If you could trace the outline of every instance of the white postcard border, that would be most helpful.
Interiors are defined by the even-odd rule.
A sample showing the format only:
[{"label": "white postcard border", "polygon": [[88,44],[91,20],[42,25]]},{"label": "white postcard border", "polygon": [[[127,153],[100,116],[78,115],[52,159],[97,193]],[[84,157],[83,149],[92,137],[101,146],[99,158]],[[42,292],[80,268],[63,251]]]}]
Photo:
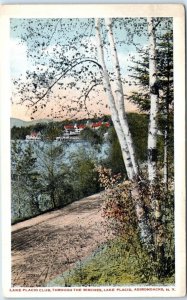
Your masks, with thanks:
[{"label": "white postcard border", "polygon": [[[68,297],[177,297],[185,294],[186,287],[185,274],[186,267],[185,236],[185,58],[184,5],[175,4],[131,4],[108,4],[82,4],[76,5],[63,4],[61,5],[0,5],[0,40],[3,41],[0,48],[1,59],[0,82],[1,116],[1,183],[2,215],[3,264],[3,283],[4,295],[7,297],[59,297],[63,298]],[[123,286],[124,289],[132,289],[132,291],[122,291],[117,287],[109,287],[114,291],[106,291],[106,287],[98,287],[103,291],[99,292],[96,287],[92,287],[92,291],[84,291],[85,287],[78,290],[59,292],[55,292],[52,288],[31,288],[37,290],[32,292],[29,288],[20,288],[21,291],[11,291],[11,257],[10,248],[11,244],[10,237],[11,228],[10,220],[11,216],[10,201],[10,110],[10,83],[9,64],[10,60],[9,45],[9,18],[48,17],[65,17],[147,17],[145,16],[166,17],[173,17],[174,31],[174,86],[175,108],[175,214],[176,221],[175,232],[176,258],[176,283],[174,287],[165,287],[161,286],[155,287],[147,287],[148,291],[139,289],[144,286],[129,287]],[[139,288],[136,292],[135,288]],[[153,290],[157,288],[157,291]]]}]

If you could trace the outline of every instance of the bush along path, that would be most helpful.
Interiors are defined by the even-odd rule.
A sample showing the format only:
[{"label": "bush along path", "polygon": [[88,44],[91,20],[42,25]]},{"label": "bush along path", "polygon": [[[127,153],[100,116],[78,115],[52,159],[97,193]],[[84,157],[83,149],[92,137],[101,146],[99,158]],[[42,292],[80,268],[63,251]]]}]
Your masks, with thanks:
[{"label": "bush along path", "polygon": [[101,207],[104,200],[103,193],[99,193],[82,199],[56,211],[49,212],[26,221],[16,224],[12,226],[12,285],[26,287],[43,286],[52,279],[75,266],[75,264],[91,254],[95,249],[109,238],[105,231],[101,214]]}]

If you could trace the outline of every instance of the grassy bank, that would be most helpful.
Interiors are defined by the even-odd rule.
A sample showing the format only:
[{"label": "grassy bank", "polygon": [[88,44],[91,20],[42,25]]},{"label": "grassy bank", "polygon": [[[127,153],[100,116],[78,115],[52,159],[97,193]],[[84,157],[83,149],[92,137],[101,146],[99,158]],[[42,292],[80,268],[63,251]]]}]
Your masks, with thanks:
[{"label": "grassy bank", "polygon": [[174,276],[170,275],[166,278],[159,279],[154,273],[154,268],[149,259],[146,253],[140,252],[136,255],[131,248],[128,251],[122,240],[118,239],[109,242],[101,247],[86,260],[82,262],[78,262],[75,268],[71,270],[66,272],[52,281],[47,285],[52,286],[94,286],[101,285],[99,286],[116,285],[134,285],[138,284],[155,285],[162,284],[160,285],[174,284]]}]

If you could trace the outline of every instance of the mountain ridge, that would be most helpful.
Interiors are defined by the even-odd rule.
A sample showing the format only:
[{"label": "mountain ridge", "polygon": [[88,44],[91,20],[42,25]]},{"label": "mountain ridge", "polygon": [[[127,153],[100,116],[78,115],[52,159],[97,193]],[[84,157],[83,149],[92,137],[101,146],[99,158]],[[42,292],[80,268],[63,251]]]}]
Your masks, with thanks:
[{"label": "mountain ridge", "polygon": [[26,127],[32,125],[34,125],[38,123],[48,123],[52,121],[51,119],[41,119],[37,120],[25,121],[18,118],[12,118],[11,116],[10,121],[10,127],[13,128],[14,126],[17,127]]}]

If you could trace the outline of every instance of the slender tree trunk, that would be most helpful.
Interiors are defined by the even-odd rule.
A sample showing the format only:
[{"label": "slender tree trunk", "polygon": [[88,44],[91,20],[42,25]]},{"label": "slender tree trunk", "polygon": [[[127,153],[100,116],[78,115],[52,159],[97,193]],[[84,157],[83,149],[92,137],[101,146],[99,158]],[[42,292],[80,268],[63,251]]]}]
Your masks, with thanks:
[{"label": "slender tree trunk", "polygon": [[164,133],[164,182],[166,190],[168,190],[168,130],[169,129],[165,128]]},{"label": "slender tree trunk", "polygon": [[152,190],[151,201],[153,212],[153,237],[155,248],[154,255],[155,253],[155,259],[158,263],[156,271],[158,277],[159,277],[163,268],[164,248],[164,237],[162,215],[161,200],[154,189],[154,185],[157,173],[156,165],[157,161],[157,140],[158,126],[157,121],[158,109],[159,89],[157,79],[156,53],[156,39],[154,23],[154,18],[147,18],[148,25],[149,43],[149,78],[150,100],[150,118],[149,122],[148,143],[148,176]]},{"label": "slender tree trunk", "polygon": [[102,66],[103,84],[108,97],[109,107],[110,107],[112,120],[118,137],[122,152],[123,158],[125,165],[128,177],[131,181],[134,178],[135,174],[132,163],[131,158],[128,147],[127,142],[122,129],[119,118],[118,111],[116,107],[115,100],[112,91],[108,73],[107,68],[105,63],[103,45],[100,30],[100,20],[96,18],[95,30],[96,28],[96,35],[98,54],[101,66]]},{"label": "slender tree trunk", "polygon": [[169,123],[169,106],[170,88],[170,73],[169,56],[169,42],[168,40],[167,62],[167,87],[165,103],[165,120],[164,137],[164,180],[166,191],[168,190],[168,149]]},{"label": "slender tree trunk", "polygon": [[21,217],[21,200],[22,198],[20,194],[20,175],[18,175],[18,190],[17,188],[18,197],[19,201],[18,199],[18,217]]},{"label": "slender tree trunk", "polygon": [[151,228],[150,222],[149,221],[149,217],[146,212],[144,205],[144,201],[142,198],[143,195],[142,194],[141,190],[140,183],[135,182],[135,184],[131,192],[133,199],[135,203],[136,215],[138,220],[138,224],[140,232],[140,238],[143,244],[149,253],[154,254],[154,241],[153,234]]},{"label": "slender tree trunk", "polygon": [[133,167],[136,178],[138,175],[138,165],[135,154],[133,140],[132,142],[132,137],[130,132],[126,114],[125,110],[124,99],[123,87],[121,78],[119,61],[113,33],[112,28],[112,20],[109,18],[105,19],[108,35],[108,37],[110,45],[111,55],[114,68],[114,73],[116,78],[115,81],[115,85],[116,105],[117,109],[121,126],[124,133],[125,137],[128,147]]},{"label": "slender tree trunk", "polygon": [[[150,225],[148,219],[144,206],[144,202],[141,197],[140,188],[140,184],[136,180],[136,175],[131,161],[131,157],[129,152],[129,148],[127,144],[125,135],[122,129],[122,125],[120,121],[119,114],[119,109],[116,108],[116,104],[115,99],[113,95],[107,70],[105,62],[104,55],[103,46],[100,31],[100,20],[96,18],[96,35],[98,47],[98,53],[101,64],[103,68],[104,87],[107,93],[113,122],[118,136],[121,147],[123,150],[123,145],[121,144],[124,140],[125,142],[126,151],[124,156],[124,160],[126,168],[130,169],[128,176],[129,176],[129,179],[133,180],[135,185],[132,191],[132,196],[135,202],[136,212],[138,220],[141,239],[142,242],[145,246],[149,252],[153,252],[153,238]],[[120,97],[119,101],[121,105],[122,100]],[[120,109],[124,107],[119,105]],[[119,79],[117,77],[116,81]]]},{"label": "slender tree trunk", "polygon": [[158,128],[157,124],[158,102],[159,93],[157,79],[156,57],[156,41],[154,23],[153,25],[154,19],[152,18],[147,18],[148,25],[149,43],[149,77],[150,99],[150,118],[149,122],[148,143],[148,176],[151,183],[153,183],[154,180],[156,176],[156,172],[157,152],[157,134]]}]

